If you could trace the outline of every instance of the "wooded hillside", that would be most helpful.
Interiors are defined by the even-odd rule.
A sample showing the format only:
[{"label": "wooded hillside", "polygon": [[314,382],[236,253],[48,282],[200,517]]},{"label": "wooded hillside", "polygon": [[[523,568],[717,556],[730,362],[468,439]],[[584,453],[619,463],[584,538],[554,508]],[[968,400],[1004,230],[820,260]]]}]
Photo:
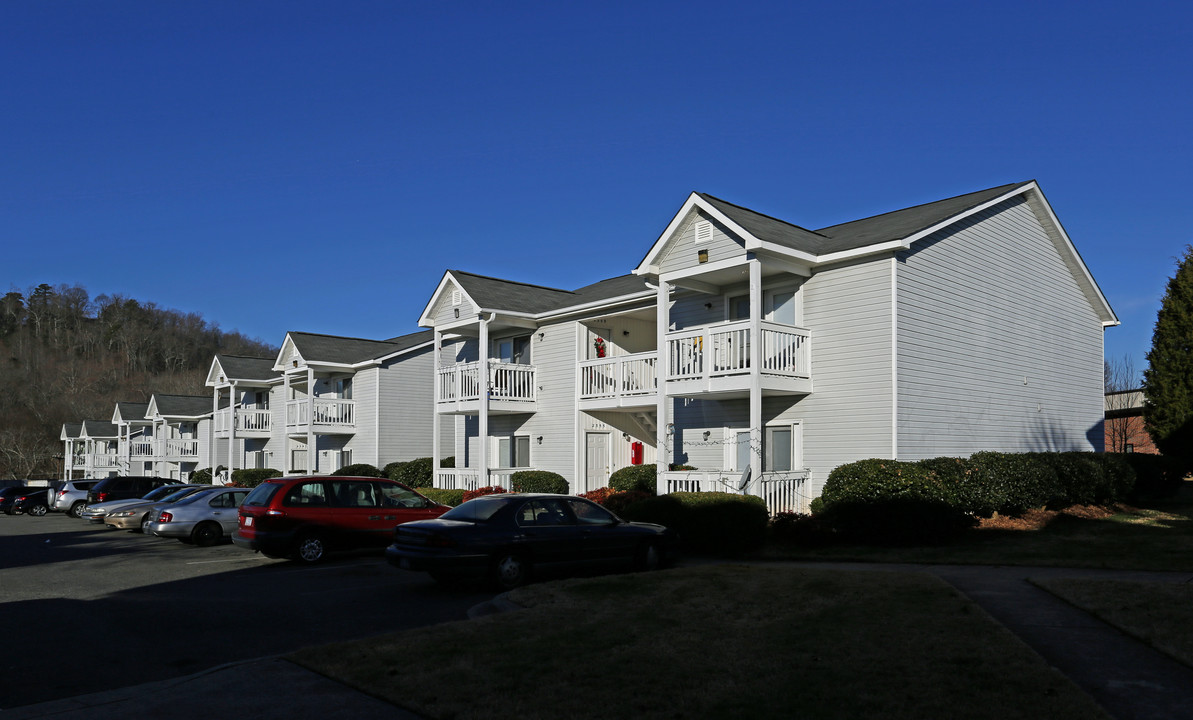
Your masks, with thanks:
[{"label": "wooded hillside", "polygon": [[226,333],[194,313],[184,313],[117,295],[100,295],[93,299],[81,286],[42,284],[23,293],[11,290],[0,301],[0,478],[60,477],[63,445],[59,438],[63,423],[87,420],[110,421],[117,401],[147,402],[152,394],[208,394],[203,382],[215,353],[261,356],[276,355],[277,348],[234,332]]}]

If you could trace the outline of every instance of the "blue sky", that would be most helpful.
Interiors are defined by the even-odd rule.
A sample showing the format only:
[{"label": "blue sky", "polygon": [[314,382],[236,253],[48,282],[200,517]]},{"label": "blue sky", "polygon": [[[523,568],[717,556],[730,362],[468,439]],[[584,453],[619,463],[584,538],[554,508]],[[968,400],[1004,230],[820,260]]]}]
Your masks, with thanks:
[{"label": "blue sky", "polygon": [[0,5],[0,241],[6,289],[24,290],[41,282],[84,285],[92,295],[118,294],[201,315],[210,322],[278,345],[289,329],[377,339],[414,331],[419,313],[447,267],[569,289],[631,271],[693,189],[808,227],[816,228],[1010,182],[1036,178],[1123,323],[1106,332],[1107,357],[1131,356],[1142,371],[1160,298],[1193,226],[1193,46],[1189,3],[1123,2],[562,3],[206,1],[202,3],[40,0]]}]

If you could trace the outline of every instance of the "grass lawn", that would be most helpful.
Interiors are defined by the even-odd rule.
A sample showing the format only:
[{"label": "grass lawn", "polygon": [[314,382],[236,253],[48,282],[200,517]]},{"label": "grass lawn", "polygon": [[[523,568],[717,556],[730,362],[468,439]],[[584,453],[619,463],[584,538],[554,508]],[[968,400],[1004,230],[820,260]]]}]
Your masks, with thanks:
[{"label": "grass lawn", "polygon": [[969,531],[963,538],[945,545],[918,547],[886,547],[840,544],[818,547],[808,547],[790,543],[770,544],[763,553],[765,557],[779,559],[933,563],[938,564],[987,564],[1181,571],[1193,570],[1193,504],[1185,502],[1159,505],[1151,509],[1120,506],[1114,513],[1095,508],[1074,508],[1062,513],[1036,511],[1018,519],[1004,518],[983,523],[983,527]]},{"label": "grass lawn", "polygon": [[1146,583],[1106,580],[1069,579],[1035,579],[1033,583],[1064,599],[1193,668],[1193,586],[1186,584],[1164,583]]},{"label": "grass lawn", "polygon": [[579,579],[533,585],[515,592],[512,598],[529,609],[353,642],[308,649],[290,657],[298,663],[431,718],[519,717],[528,720],[566,717],[703,718],[713,717],[814,718],[1106,718],[1095,703],[979,608],[938,579],[925,574],[846,572],[784,567],[712,565],[650,573]]}]

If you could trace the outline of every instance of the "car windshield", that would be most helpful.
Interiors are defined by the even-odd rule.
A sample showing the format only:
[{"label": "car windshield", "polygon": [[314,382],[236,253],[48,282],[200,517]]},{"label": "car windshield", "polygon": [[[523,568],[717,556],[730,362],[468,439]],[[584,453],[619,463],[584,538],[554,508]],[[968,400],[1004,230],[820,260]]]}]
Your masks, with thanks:
[{"label": "car windshield", "polygon": [[176,485],[167,485],[155,489],[145,494],[143,498],[147,500],[155,500],[167,497],[168,496],[179,491],[180,486]]},{"label": "car windshield", "polygon": [[443,519],[458,520],[474,522],[483,522],[488,520],[508,502],[500,497],[482,497],[473,499],[458,506],[440,516]]},{"label": "car windshield", "polygon": [[263,483],[255,488],[246,498],[243,505],[256,506],[267,506],[278,490],[282,487],[282,483]]}]

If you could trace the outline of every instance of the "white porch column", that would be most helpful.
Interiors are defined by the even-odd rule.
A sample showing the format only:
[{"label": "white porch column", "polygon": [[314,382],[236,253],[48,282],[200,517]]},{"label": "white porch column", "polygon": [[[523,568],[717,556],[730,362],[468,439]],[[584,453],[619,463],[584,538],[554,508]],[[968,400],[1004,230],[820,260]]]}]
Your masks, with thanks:
[{"label": "white porch column", "polygon": [[229,426],[228,459],[228,477],[230,480],[232,472],[236,469],[234,462],[235,457],[236,429],[237,424],[236,409],[236,383],[232,382],[229,386],[229,412],[228,416]]},{"label": "white porch column", "polygon": [[432,417],[432,486],[436,488],[439,474],[441,451],[440,435],[441,431],[441,417],[438,410],[439,374],[441,366],[441,356],[442,334],[439,329],[433,329],[433,373],[431,405]]},{"label": "white porch column", "polygon": [[656,459],[657,476],[660,481],[668,468],[667,408],[666,377],[670,361],[666,335],[669,325],[669,285],[660,279],[657,292],[656,309]]},{"label": "white porch column", "polygon": [[72,442],[68,437],[64,442],[64,451],[63,474],[62,481],[68,481],[73,479],[73,453]]},{"label": "white porch column", "polygon": [[761,479],[763,468],[763,441],[761,371],[761,353],[762,288],[761,264],[756,257],[749,261],[750,325],[749,335],[750,339],[749,355],[750,369],[750,414],[751,472],[749,488],[761,487],[757,482]]},{"label": "white porch column", "polygon": [[478,371],[478,380],[481,397],[478,418],[479,468],[479,481],[482,486],[489,486],[488,474],[489,470],[488,420],[490,385],[489,356],[489,331],[488,324],[493,318],[486,319],[482,317],[479,324],[478,357],[479,364]]},{"label": "white porch column", "polygon": [[314,427],[314,384],[315,380],[313,368],[308,366],[307,371],[307,403],[308,407],[307,416],[308,421],[307,424],[307,469],[308,473],[315,473],[317,470],[317,457]]},{"label": "white porch column", "polygon": [[289,430],[289,403],[291,399],[290,380],[290,373],[283,371],[282,423],[282,450],[283,454],[282,469],[284,474],[292,472]]}]

